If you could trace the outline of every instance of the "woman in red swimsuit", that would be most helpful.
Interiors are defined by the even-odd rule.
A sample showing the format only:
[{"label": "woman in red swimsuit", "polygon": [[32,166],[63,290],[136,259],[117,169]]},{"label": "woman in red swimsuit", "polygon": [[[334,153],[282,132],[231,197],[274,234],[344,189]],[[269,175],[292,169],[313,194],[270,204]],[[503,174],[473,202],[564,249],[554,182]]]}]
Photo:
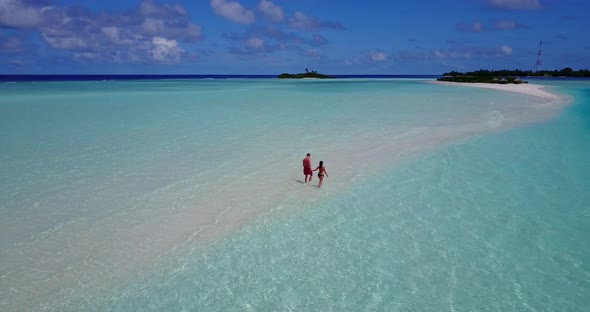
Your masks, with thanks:
[{"label": "woman in red swimsuit", "polygon": [[320,160],[319,165],[316,169],[312,170],[315,171],[319,170],[318,175],[320,182],[319,180],[318,188],[321,188],[324,176],[324,174],[327,178],[328,176],[326,169],[323,165],[323,161],[321,161]]}]

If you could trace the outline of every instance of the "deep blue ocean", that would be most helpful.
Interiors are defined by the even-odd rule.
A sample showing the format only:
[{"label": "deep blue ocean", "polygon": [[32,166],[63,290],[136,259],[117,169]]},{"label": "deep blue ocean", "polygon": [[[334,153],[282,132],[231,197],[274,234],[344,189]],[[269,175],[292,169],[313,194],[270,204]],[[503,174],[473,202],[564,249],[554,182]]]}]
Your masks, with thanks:
[{"label": "deep blue ocean", "polygon": [[[0,75],[0,82],[30,82],[53,81],[113,81],[136,80],[154,80],[187,79],[261,79],[276,78],[278,75],[243,75],[239,74],[225,75],[202,75],[177,75],[173,74],[163,75],[104,75],[100,74],[92,75],[42,75],[38,74],[36,75]],[[440,77],[440,75],[335,75],[336,78],[435,78]]]}]

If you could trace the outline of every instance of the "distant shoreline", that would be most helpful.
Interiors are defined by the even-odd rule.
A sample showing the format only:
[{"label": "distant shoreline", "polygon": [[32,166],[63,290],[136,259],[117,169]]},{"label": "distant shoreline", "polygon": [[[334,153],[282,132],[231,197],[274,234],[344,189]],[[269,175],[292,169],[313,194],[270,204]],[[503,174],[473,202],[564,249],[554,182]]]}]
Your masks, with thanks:
[{"label": "distant shoreline", "polygon": [[311,71],[311,72],[306,71],[305,73],[289,74],[291,73],[283,73],[279,75],[278,76],[279,79],[333,79],[337,77],[333,76],[319,73],[315,71]]},{"label": "distant shoreline", "polygon": [[[276,75],[215,75],[211,75],[207,74],[203,75],[130,75],[126,74],[116,75],[96,74],[74,75],[53,75],[31,74],[24,74],[20,75],[0,75],[0,83],[6,83],[49,82],[79,82],[84,81],[88,82],[115,81],[147,81],[151,80],[155,81],[166,80],[214,80],[237,79],[276,79]],[[340,75],[332,75],[336,78],[343,79],[436,79],[441,77],[441,75],[349,75],[344,74]],[[537,77],[526,77],[532,80],[589,80],[590,78],[582,77]]]}]

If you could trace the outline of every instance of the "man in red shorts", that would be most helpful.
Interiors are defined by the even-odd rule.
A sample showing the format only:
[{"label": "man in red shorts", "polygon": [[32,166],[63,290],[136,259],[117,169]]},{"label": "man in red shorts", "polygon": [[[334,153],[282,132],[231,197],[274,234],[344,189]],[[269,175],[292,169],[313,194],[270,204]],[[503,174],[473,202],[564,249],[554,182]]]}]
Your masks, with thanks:
[{"label": "man in red shorts", "polygon": [[[313,175],[311,164],[311,155],[309,152],[303,160],[303,172],[305,176],[305,183],[311,182]],[[308,175],[309,177],[309,182],[308,179]]]}]

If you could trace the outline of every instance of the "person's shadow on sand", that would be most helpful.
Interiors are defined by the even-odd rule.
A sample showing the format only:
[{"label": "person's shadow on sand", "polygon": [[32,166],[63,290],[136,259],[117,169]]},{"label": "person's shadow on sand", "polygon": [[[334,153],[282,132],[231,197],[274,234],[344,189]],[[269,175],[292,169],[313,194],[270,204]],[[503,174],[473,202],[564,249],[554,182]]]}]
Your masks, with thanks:
[{"label": "person's shadow on sand", "polygon": [[295,181],[301,184],[305,184],[304,181],[300,180],[297,180]]}]

